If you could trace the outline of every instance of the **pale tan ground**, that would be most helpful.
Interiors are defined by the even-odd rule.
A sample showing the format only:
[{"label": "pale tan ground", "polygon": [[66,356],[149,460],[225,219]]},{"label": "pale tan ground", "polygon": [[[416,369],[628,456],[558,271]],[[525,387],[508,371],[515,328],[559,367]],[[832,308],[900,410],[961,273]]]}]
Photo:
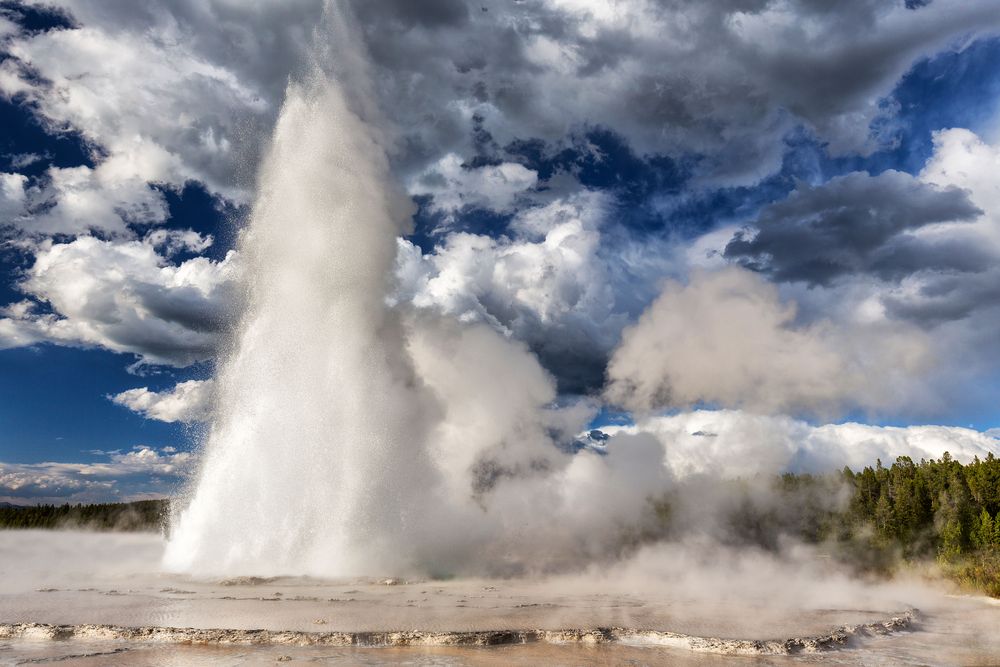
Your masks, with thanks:
[{"label": "pale tan ground", "polygon": [[979,599],[943,600],[944,606],[923,620],[919,630],[864,640],[856,647],[838,651],[796,656],[721,656],[661,647],[613,645],[597,646],[556,646],[540,644],[478,648],[346,648],[195,646],[132,644],[124,642],[0,642],[0,665],[52,663],[84,667],[158,667],[163,666],[218,667],[245,667],[267,665],[408,665],[416,667],[446,666],[519,667],[542,665],[582,667],[612,665],[668,665],[680,667],[831,665],[893,666],[897,665],[974,666],[1000,665],[1000,608]]},{"label": "pale tan ground", "polygon": [[332,581],[288,577],[266,580],[239,578],[199,581],[186,576],[157,573],[161,543],[157,536],[7,531],[0,533],[0,623],[96,624],[313,631],[369,631],[392,630],[450,631],[629,627],[726,638],[780,638],[824,633],[842,625],[876,621],[914,604],[892,596],[864,600],[864,606],[829,608],[812,600],[791,608],[774,604],[778,591],[744,590],[737,605],[731,600],[635,577],[596,578],[581,575],[530,579],[395,580],[388,586],[379,579]]},{"label": "pale tan ground", "polygon": [[[680,667],[739,665],[785,665],[791,662],[771,659],[705,655],[655,647],[606,646],[595,647],[528,645],[481,648],[417,648],[327,649],[264,647],[251,648],[175,646],[121,646],[66,644],[54,647],[50,642],[33,644],[15,643],[6,650],[0,644],[0,665],[24,664],[27,660],[85,667],[111,666],[148,667],[172,666],[211,667],[242,667],[270,665],[410,665],[416,667],[446,666],[507,667],[532,667],[542,665],[570,665],[578,667],[604,665],[668,665]],[[6,662],[4,655],[9,653],[10,661]]]},{"label": "pale tan ground", "polygon": [[725,590],[705,591],[702,585],[681,585],[686,576],[661,582],[641,578],[626,569],[621,576],[580,575],[531,579],[399,580],[389,585],[376,580],[326,581],[291,578],[267,580],[200,580],[157,572],[162,543],[156,536],[0,531],[0,623],[101,624],[144,626],[292,630],[312,632],[386,630],[456,631],[543,628],[554,629],[620,626],[735,639],[775,639],[827,633],[839,626],[880,619],[913,605],[922,609],[918,631],[864,640],[858,649],[794,658],[746,658],[697,654],[661,647],[602,646],[598,647],[529,645],[488,648],[432,648],[382,649],[282,647],[202,647],[109,642],[0,641],[0,665],[36,660],[85,665],[243,665],[272,664],[286,656],[294,663],[454,665],[549,664],[776,664],[817,661],[838,664],[1000,664],[1000,607],[978,599],[944,597],[940,592],[911,586],[861,587],[847,595],[840,585],[824,587],[821,582],[800,581],[801,573],[771,581],[726,582]]}]

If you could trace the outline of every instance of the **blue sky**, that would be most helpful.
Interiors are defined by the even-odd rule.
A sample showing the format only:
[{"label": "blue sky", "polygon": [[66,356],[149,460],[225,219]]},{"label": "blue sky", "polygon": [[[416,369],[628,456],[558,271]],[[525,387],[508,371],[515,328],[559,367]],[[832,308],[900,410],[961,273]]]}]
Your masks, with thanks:
[{"label": "blue sky", "polygon": [[[748,2],[742,12],[684,3],[655,10],[643,3],[527,3],[475,12],[457,0],[434,0],[418,11],[389,0],[357,5],[357,32],[365,41],[386,127],[393,127],[392,171],[413,202],[413,231],[401,244],[396,302],[486,324],[527,345],[556,380],[564,402],[585,399],[598,405],[594,423],[632,411],[674,414],[701,407],[763,410],[817,423],[852,420],[879,425],[942,424],[984,431],[998,427],[1000,293],[990,286],[1000,269],[1000,197],[982,165],[1000,165],[1000,25],[988,2],[880,3],[854,0],[835,14],[802,2]],[[240,311],[238,231],[252,209],[254,174],[288,80],[303,69],[306,38],[323,4],[307,0],[237,10],[222,3],[80,2],[0,3],[0,230],[0,500],[121,498],[171,492],[192,468],[217,360]],[[684,316],[696,327],[700,312],[682,313],[681,305],[718,294],[692,276],[728,269],[740,272],[747,289],[795,306],[795,316],[777,331],[782,346],[839,355],[836,367],[871,379],[864,391],[832,377],[816,396],[794,396],[804,379],[767,374],[775,399],[764,406],[739,383],[780,363],[747,363],[707,388],[675,366],[682,342],[663,355],[654,323]],[[658,300],[666,280],[705,293]],[[639,26],[674,26],[683,14],[689,33],[660,36]],[[870,350],[914,361],[883,369]],[[88,465],[102,465],[100,486],[87,486]],[[147,451],[148,470],[127,456]],[[486,276],[480,265],[504,267]],[[558,246],[554,230],[571,240]]]}]

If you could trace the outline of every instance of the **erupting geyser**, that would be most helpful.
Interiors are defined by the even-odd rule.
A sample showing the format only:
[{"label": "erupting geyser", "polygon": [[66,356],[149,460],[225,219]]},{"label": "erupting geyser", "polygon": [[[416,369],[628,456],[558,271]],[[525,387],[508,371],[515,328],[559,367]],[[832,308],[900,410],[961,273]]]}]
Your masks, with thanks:
[{"label": "erupting geyser", "polygon": [[317,66],[307,82],[290,85],[258,178],[258,196],[239,246],[245,269],[246,308],[230,351],[218,370],[216,411],[205,445],[202,467],[189,502],[176,519],[164,559],[167,569],[205,575],[223,573],[340,576],[405,572],[478,572],[562,565],[617,551],[624,524],[641,518],[666,478],[662,446],[651,436],[618,436],[614,456],[560,449],[589,421],[590,407],[553,408],[555,383],[526,348],[487,327],[387,305],[392,289],[397,237],[405,231],[411,205],[393,186],[380,136],[356,112],[367,108],[364,96],[350,97]]},{"label": "erupting geyser", "polygon": [[412,488],[427,485],[429,471],[417,429],[420,404],[402,347],[398,323],[385,306],[396,242],[408,212],[405,201],[391,197],[384,152],[368,128],[351,110],[341,88],[318,73],[309,82],[290,86],[259,179],[259,194],[240,248],[247,269],[248,306],[230,354],[218,373],[218,409],[206,444],[204,465],[190,505],[179,518],[166,555],[167,567],[181,570],[321,572],[327,574],[396,567],[419,509]]}]

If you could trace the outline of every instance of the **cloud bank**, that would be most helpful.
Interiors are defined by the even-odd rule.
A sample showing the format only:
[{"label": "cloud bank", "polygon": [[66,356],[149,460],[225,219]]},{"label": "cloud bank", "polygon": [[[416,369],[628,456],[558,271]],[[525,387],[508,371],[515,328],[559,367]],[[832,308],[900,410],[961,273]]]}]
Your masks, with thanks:
[{"label": "cloud bank", "polygon": [[786,416],[764,415],[735,410],[697,410],[666,416],[651,416],[629,426],[608,426],[603,428],[608,434],[627,433],[651,434],[663,445],[667,469],[678,479],[701,475],[729,478],[769,475],[781,472],[824,473],[836,471],[848,466],[855,470],[874,465],[879,458],[888,467],[898,456],[907,456],[916,461],[923,459],[939,459],[946,451],[959,462],[968,463],[974,458],[1000,454],[1000,440],[995,435],[961,427],[929,426],[892,427],[863,424],[853,422],[816,425]]},{"label": "cloud bank", "polygon": [[137,446],[128,452],[115,451],[99,454],[107,457],[107,461],[95,463],[71,463],[45,462],[28,464],[0,462],[0,502],[52,504],[119,501],[123,502],[151,497],[163,497],[174,492],[194,469],[195,459],[192,453],[178,451],[171,447],[157,449],[146,446]]}]

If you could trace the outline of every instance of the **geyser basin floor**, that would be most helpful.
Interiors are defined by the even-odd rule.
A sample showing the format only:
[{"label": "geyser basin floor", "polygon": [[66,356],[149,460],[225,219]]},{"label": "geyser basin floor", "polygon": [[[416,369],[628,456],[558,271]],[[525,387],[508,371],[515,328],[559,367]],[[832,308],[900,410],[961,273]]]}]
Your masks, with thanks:
[{"label": "geyser basin floor", "polygon": [[207,581],[157,572],[163,543],[158,536],[83,533],[0,532],[0,555],[4,578],[0,594],[0,623],[93,624],[206,628],[287,630],[304,632],[417,630],[430,632],[617,627],[669,631],[691,635],[743,639],[818,635],[840,626],[879,621],[912,605],[908,601],[889,599],[857,608],[834,608],[806,604],[776,607],[773,597],[745,598],[739,606],[706,591],[668,592],[635,577],[606,579],[578,576],[542,579],[394,581],[390,586],[377,579],[330,581],[291,577],[268,579],[240,577]]},{"label": "geyser basin floor", "polygon": [[458,632],[624,628],[640,630],[662,630],[689,635],[735,639],[765,639],[820,635],[841,626],[877,622],[898,613],[897,609],[771,609],[766,606],[719,604],[710,600],[668,599],[643,595],[640,591],[616,593],[562,590],[557,583],[519,580],[490,581],[478,580],[416,582],[388,586],[369,582],[314,582],[283,578],[256,585],[224,585],[163,577],[131,578],[122,581],[79,581],[76,586],[49,582],[34,590],[0,594],[0,622],[63,625],[98,624],[102,625],[309,632],[376,632],[406,630],[433,633]]},{"label": "geyser basin floor", "polygon": [[[323,581],[293,578],[200,581],[157,572],[163,544],[156,535],[0,531],[0,622],[80,626],[88,624],[139,627],[290,631],[304,633],[368,632],[405,630],[427,633],[617,628],[663,631],[698,637],[753,640],[824,636],[842,626],[880,622],[910,605],[921,607],[920,632],[903,632],[903,644],[946,619],[960,631],[942,633],[953,647],[967,651],[981,645],[985,655],[1000,656],[1000,607],[973,600],[954,600],[923,589],[888,589],[879,595],[859,596],[857,606],[824,605],[812,589],[793,594],[801,584],[791,575],[772,589],[755,587],[735,596],[733,590],[666,590],[626,569],[616,577],[584,576],[501,580],[399,581],[388,584],[375,580]],[[23,638],[46,636],[44,629],[1,640],[0,663],[14,656],[103,654],[94,664],[111,664],[117,647],[136,659],[169,649],[148,647],[123,633],[105,632],[106,640],[80,633],[75,640],[47,648]],[[342,656],[345,663],[363,663],[366,649],[286,647],[295,656]],[[275,660],[283,646],[256,649],[231,647],[220,653],[201,648],[197,654],[227,658],[220,664],[255,664],[228,659],[258,650]],[[547,663],[546,650],[538,645],[518,652],[512,646],[504,650],[512,661],[530,655]],[[564,659],[580,665],[602,657],[566,646]],[[861,643],[894,646],[895,638],[872,638]],[[636,647],[619,646],[614,662]],[[493,659],[477,653],[476,661]]]}]

